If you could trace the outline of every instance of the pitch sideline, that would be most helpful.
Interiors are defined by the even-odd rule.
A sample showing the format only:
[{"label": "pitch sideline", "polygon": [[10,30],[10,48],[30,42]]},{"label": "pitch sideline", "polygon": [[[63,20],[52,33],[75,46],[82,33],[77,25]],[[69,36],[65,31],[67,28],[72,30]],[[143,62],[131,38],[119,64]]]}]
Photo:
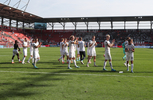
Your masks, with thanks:
[{"label": "pitch sideline", "polygon": [[9,73],[31,73],[35,74],[33,73],[42,74],[53,74],[66,75],[79,75],[92,76],[106,76],[111,77],[109,76],[113,77],[111,76],[116,77],[146,77],[153,78],[153,76],[136,76],[122,75],[109,75],[95,74],[84,74],[78,73],[80,74],[74,73],[57,73],[43,72],[34,72],[20,71],[0,71],[0,73],[6,73],[4,72]]}]

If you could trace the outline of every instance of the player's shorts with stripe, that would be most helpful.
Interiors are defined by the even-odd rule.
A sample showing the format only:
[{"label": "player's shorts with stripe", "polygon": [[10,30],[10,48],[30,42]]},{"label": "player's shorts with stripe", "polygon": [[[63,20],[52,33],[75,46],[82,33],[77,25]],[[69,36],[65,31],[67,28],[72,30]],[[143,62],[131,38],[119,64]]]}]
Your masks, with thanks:
[{"label": "player's shorts with stripe", "polygon": [[30,55],[34,56],[33,55],[33,51],[30,51]]},{"label": "player's shorts with stripe", "polygon": [[126,61],[133,61],[134,59],[134,54],[132,53],[127,53],[126,57]]},{"label": "player's shorts with stripe", "polygon": [[13,51],[13,55],[14,57],[17,53],[18,55],[18,50],[16,49],[14,49]]},{"label": "player's shorts with stripe", "polygon": [[105,52],[105,59],[107,60],[111,60],[112,58],[111,59],[111,54],[109,52]]},{"label": "player's shorts with stripe", "polygon": [[75,52],[69,52],[69,58],[75,58]]},{"label": "player's shorts with stripe", "polygon": [[37,52],[33,52],[33,58],[34,58],[37,59],[35,58],[40,58],[39,52],[35,51]]},{"label": "player's shorts with stripe", "polygon": [[69,56],[69,55],[68,51],[63,51],[63,55]]},{"label": "player's shorts with stripe", "polygon": [[96,51],[94,50],[90,50],[89,52],[89,56],[96,56]]},{"label": "player's shorts with stripe", "polygon": [[89,51],[91,50],[87,49],[87,55],[89,55]]}]

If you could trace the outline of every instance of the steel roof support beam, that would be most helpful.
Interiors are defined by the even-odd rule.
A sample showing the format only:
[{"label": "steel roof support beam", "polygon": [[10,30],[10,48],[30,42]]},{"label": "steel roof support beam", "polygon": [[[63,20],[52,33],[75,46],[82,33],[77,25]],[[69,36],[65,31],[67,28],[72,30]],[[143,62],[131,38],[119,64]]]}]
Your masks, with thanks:
[{"label": "steel roof support beam", "polygon": [[126,21],[124,21],[124,29],[126,29]]},{"label": "steel roof support beam", "polygon": [[16,20],[16,28],[18,31],[18,20]]},{"label": "steel roof support beam", "polygon": [[87,32],[88,30],[89,22],[85,22],[87,28]]},{"label": "steel roof support beam", "polygon": [[3,30],[3,28],[4,18],[2,16],[1,18],[1,24]]},{"label": "steel roof support beam", "polygon": [[137,21],[137,30],[139,30],[139,21]]},{"label": "steel roof support beam", "polygon": [[99,31],[100,30],[101,24],[101,22],[97,22],[99,27]]},{"label": "steel roof support beam", "polygon": [[113,21],[111,21],[111,31],[113,28]]},{"label": "steel roof support beam", "polygon": [[58,22],[63,26],[63,30],[65,30],[65,28],[66,22],[61,23],[63,22]]},{"label": "steel roof support beam", "polygon": [[75,30],[76,31],[77,26],[77,22],[72,22],[73,26],[74,24]]},{"label": "steel roof support beam", "polygon": [[12,22],[11,24],[12,19],[9,19],[9,26],[11,30],[11,28]]}]

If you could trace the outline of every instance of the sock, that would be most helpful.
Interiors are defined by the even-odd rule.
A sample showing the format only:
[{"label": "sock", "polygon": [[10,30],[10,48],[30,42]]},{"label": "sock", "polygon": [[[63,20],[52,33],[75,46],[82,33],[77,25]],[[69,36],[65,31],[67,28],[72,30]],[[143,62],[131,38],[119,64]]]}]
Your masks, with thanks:
[{"label": "sock", "polygon": [[89,65],[89,62],[87,62],[87,65]]},{"label": "sock", "polygon": [[34,59],[34,64],[36,67],[36,60],[38,59]]},{"label": "sock", "polygon": [[62,56],[58,59],[62,59],[64,57]]},{"label": "sock", "polygon": [[109,62],[111,69],[113,69],[112,64],[113,63]]},{"label": "sock", "polygon": [[37,59],[36,62],[37,62],[41,59]]},{"label": "sock", "polygon": [[32,63],[34,63],[34,58],[32,58]]},{"label": "sock", "polygon": [[11,61],[14,62],[14,60]]},{"label": "sock", "polygon": [[76,63],[76,62],[77,61],[73,60],[75,66],[77,66]]},{"label": "sock", "polygon": [[28,61],[29,62],[32,58],[31,56]]},{"label": "sock", "polygon": [[20,59],[17,60],[20,62]]},{"label": "sock", "polygon": [[133,71],[133,66],[135,65],[131,64],[131,71]]},{"label": "sock", "polygon": [[105,69],[107,63],[108,62],[104,61],[104,65],[103,68]]},{"label": "sock", "polygon": [[69,60],[68,63],[68,68],[70,68],[71,60]]},{"label": "sock", "polygon": [[[128,65],[130,64],[127,64],[127,70],[129,70],[129,66]],[[132,68],[132,67],[131,66],[131,68]]]},{"label": "sock", "polygon": [[96,65],[96,62],[94,62],[94,65]]},{"label": "sock", "polygon": [[26,57],[23,57],[22,63],[24,63]]}]

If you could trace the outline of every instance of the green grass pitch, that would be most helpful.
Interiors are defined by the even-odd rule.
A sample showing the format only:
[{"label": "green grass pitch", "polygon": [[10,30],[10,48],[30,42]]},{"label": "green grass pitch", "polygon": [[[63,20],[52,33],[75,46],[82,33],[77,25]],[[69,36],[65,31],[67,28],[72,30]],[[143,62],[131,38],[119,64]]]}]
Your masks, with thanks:
[{"label": "green grass pitch", "polygon": [[[111,52],[113,60],[112,63],[114,68],[118,72],[110,72],[110,67],[108,62],[107,64],[107,72],[102,72],[102,67],[104,62],[104,58],[103,56],[104,52],[104,48],[96,48],[97,54],[97,63],[98,67],[93,67],[93,59],[90,67],[86,67],[87,59],[84,60],[85,65],[81,65],[80,62],[76,62],[80,67],[79,69],[75,68],[73,63],[71,64],[72,70],[67,69],[67,64],[60,64],[57,60],[60,56],[59,48],[39,48],[41,58],[37,65],[38,69],[34,69],[31,63],[23,65],[17,62],[17,57],[15,57],[15,64],[11,64],[11,60],[12,54],[13,49],[0,49],[0,100],[153,100],[153,49],[135,49],[134,60],[134,73],[127,72],[125,67],[122,60],[123,54],[122,48],[111,48]],[[28,52],[28,56],[26,59],[26,63],[29,57],[29,49]],[[22,60],[23,55],[20,55],[20,59]],[[123,71],[125,73],[119,73],[119,71]]]}]

